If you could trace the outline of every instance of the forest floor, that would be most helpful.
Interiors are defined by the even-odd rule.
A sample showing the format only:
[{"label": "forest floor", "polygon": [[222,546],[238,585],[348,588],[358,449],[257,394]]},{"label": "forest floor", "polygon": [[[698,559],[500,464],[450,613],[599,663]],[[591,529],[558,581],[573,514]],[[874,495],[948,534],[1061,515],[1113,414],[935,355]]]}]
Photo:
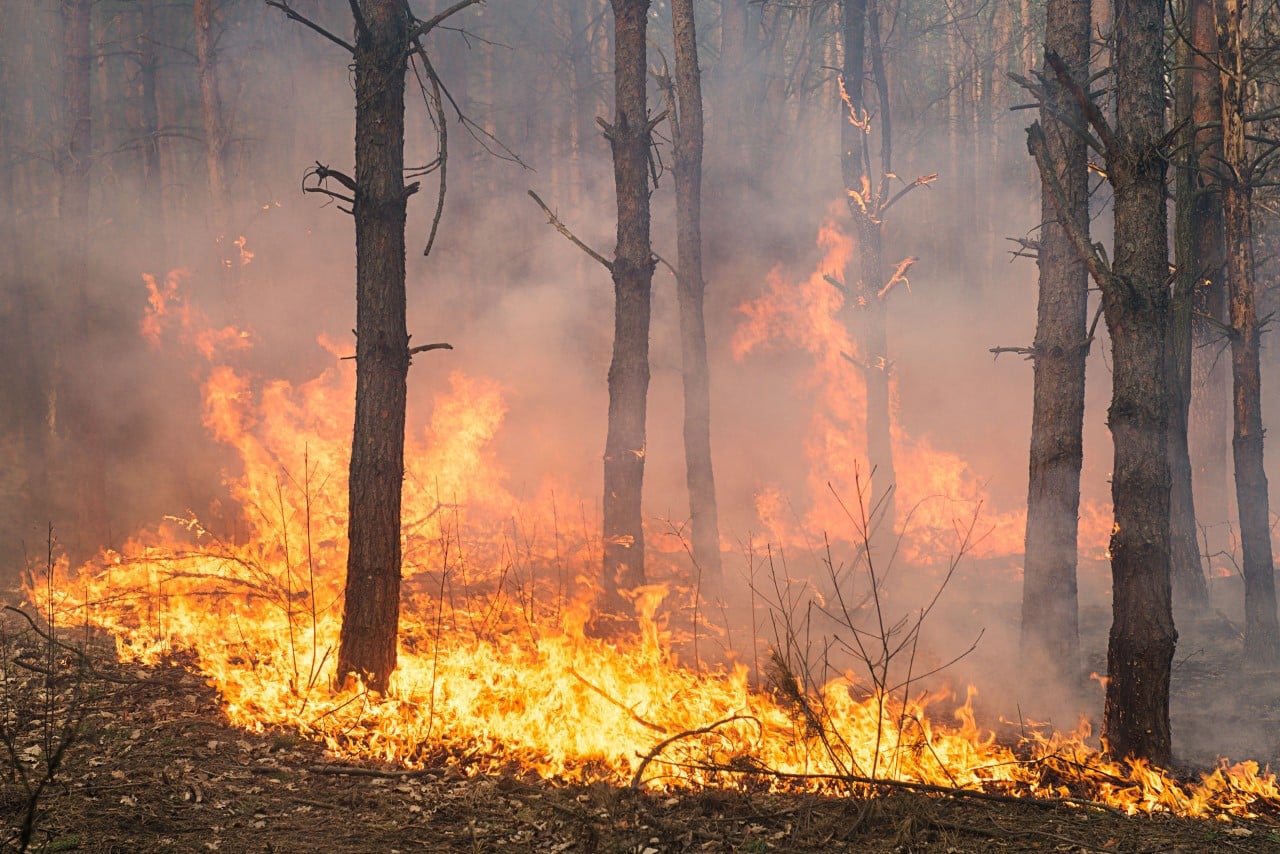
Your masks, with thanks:
[{"label": "forest floor", "polygon": [[[383,766],[338,764],[321,747],[288,733],[251,734],[227,724],[216,695],[204,678],[177,665],[146,669],[117,663],[103,644],[88,669],[70,668],[77,654],[49,647],[12,611],[3,614],[0,734],[5,738],[0,799],[4,844],[16,849],[14,832],[27,813],[27,790],[13,769],[20,765],[31,783],[38,782],[70,719],[84,717],[34,815],[33,851],[128,852],[359,852],[466,851],[629,852],[655,854],[673,851],[926,852],[1052,851],[1057,852],[1274,852],[1280,849],[1280,820],[1221,822],[1123,815],[1062,805],[998,802],[891,791],[873,798],[853,799],[716,790],[676,794],[638,792],[605,784],[563,785],[519,773],[469,777],[450,767],[405,772]],[[1221,692],[1199,664],[1193,690]]]}]

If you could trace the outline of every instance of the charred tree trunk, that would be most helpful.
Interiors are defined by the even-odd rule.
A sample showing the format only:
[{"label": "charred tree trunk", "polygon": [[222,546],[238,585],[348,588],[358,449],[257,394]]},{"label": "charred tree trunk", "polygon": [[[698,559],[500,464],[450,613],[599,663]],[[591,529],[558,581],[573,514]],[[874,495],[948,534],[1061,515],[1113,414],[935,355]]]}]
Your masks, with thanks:
[{"label": "charred tree trunk", "polygon": [[703,108],[693,0],[672,0],[675,60],[675,113],[672,119],[676,205],[678,288],[684,395],[684,439],[694,561],[704,579],[719,587],[722,568],[714,476],[711,451],[710,387],[704,307],[705,283],[703,277],[701,220],[702,210]]},{"label": "charred tree trunk", "polygon": [[91,306],[88,278],[89,184],[92,150],[91,72],[93,51],[91,37],[92,6],[90,0],[63,0],[61,7],[63,63],[63,143],[58,155],[59,178],[58,211],[63,246],[58,262],[59,308],[69,329],[73,330],[74,349],[66,344],[56,347],[55,364],[58,408],[50,421],[69,441],[68,457],[75,467],[77,503],[76,528],[64,542],[74,543],[73,556],[86,559],[95,549],[111,544],[107,510],[105,457],[100,416],[91,395],[101,386],[96,380],[99,362],[94,353],[97,325]]},{"label": "charred tree trunk", "polygon": [[195,42],[204,144],[206,172],[208,181],[211,223],[214,236],[215,259],[220,272],[232,290],[227,296],[234,307],[237,301],[234,284],[238,277],[238,260],[231,249],[233,237],[228,232],[228,193],[226,171],[227,130],[225,124],[219,82],[216,45],[220,26],[214,0],[193,0]]},{"label": "charred tree trunk", "polygon": [[1225,172],[1223,191],[1226,255],[1226,279],[1230,302],[1234,429],[1232,442],[1245,583],[1245,623],[1244,656],[1247,665],[1272,668],[1280,659],[1280,637],[1271,546],[1268,485],[1264,465],[1264,432],[1262,423],[1260,381],[1260,327],[1255,308],[1251,167],[1244,118],[1248,101],[1245,47],[1243,39],[1244,0],[1217,0],[1217,18],[1222,96],[1223,160]]},{"label": "charred tree trunk", "polygon": [[167,270],[166,218],[164,212],[159,141],[160,130],[157,100],[157,70],[159,62],[155,47],[156,29],[154,0],[142,0],[138,4],[137,31],[134,36],[132,47],[136,64],[135,78],[131,86],[134,118],[133,129],[138,139],[141,195],[141,207],[151,243],[151,249],[146,260],[147,268],[159,274]]},{"label": "charred tree trunk", "polygon": [[[1038,252],[1039,296],[1034,354],[1034,386],[1022,617],[1021,648],[1024,672],[1036,675],[1039,682],[1071,686],[1080,676],[1077,579],[1077,550],[1086,360],[1089,348],[1087,325],[1088,271],[1059,216],[1066,216],[1081,234],[1089,233],[1087,154],[1085,140],[1070,127],[1083,123],[1082,112],[1068,89],[1046,74],[1045,99],[1039,114],[1045,137],[1046,158],[1061,187],[1068,210],[1059,215],[1047,177],[1042,179],[1041,227]],[[1047,10],[1045,52],[1059,55],[1073,79],[1082,84],[1089,76],[1090,0],[1050,0]]]},{"label": "charred tree trunk", "polygon": [[1165,198],[1163,39],[1164,0],[1117,0],[1115,53],[1116,125],[1114,129],[1056,55],[1046,55],[1059,84],[1069,86],[1105,152],[1105,171],[1113,188],[1115,261],[1110,265],[1069,218],[1065,194],[1046,155],[1047,142],[1038,122],[1030,128],[1028,139],[1042,178],[1051,189],[1060,221],[1101,289],[1102,302],[1113,351],[1113,395],[1108,418],[1114,444],[1112,491],[1115,522],[1110,544],[1113,585],[1113,619],[1108,646],[1108,672],[1102,738],[1111,756],[1142,758],[1161,766],[1170,760],[1169,685],[1176,635],[1172,615],[1170,565],[1169,382],[1167,341],[1169,316],[1168,245]]},{"label": "charred tree trunk", "polygon": [[604,463],[603,528],[603,588],[605,607],[616,613],[628,613],[631,607],[621,594],[644,583],[644,540],[641,503],[646,447],[645,430],[648,386],[650,374],[648,357],[652,275],[655,263],[651,252],[648,171],[651,127],[647,113],[646,73],[647,57],[646,32],[649,0],[611,0],[614,14],[615,118],[606,130],[613,156],[617,209],[617,241],[612,271],[616,304],[613,351],[608,380],[609,396],[608,424]]},{"label": "charred tree trunk", "polygon": [[[890,173],[891,122],[879,35],[879,11],[875,0],[844,0],[841,6],[844,51],[842,69],[847,114],[842,127],[841,174],[850,198],[849,209],[855,223],[858,268],[845,277],[851,284],[847,301],[854,313],[854,338],[858,348],[857,361],[865,379],[867,453],[872,472],[871,508],[879,518],[879,530],[891,536],[897,527],[892,488],[896,482],[891,437],[890,400],[891,362],[888,357],[886,299],[888,292],[882,253],[882,210],[888,185],[883,178]],[[882,180],[871,179],[870,125],[863,90],[863,81],[868,57],[880,102],[875,124],[878,129]]]},{"label": "charred tree trunk", "polygon": [[361,0],[355,42],[356,131],[354,211],[357,249],[356,406],[349,480],[349,545],[344,615],[337,666],[340,682],[356,674],[373,690],[384,691],[396,664],[401,571],[401,504],[407,374],[409,363],[405,282],[405,233],[407,190],[403,180],[404,96],[408,51],[408,16],[401,0]]},{"label": "charred tree trunk", "polygon": [[1115,450],[1112,484],[1115,525],[1111,541],[1113,588],[1113,624],[1110,632],[1103,737],[1113,757],[1141,757],[1164,766],[1170,761],[1169,683],[1176,638],[1171,609],[1168,437],[1169,387],[1166,359],[1169,305],[1167,228],[1165,200],[1165,154],[1159,149],[1163,135],[1163,68],[1164,0],[1116,0],[1115,67],[1117,105],[1114,156],[1108,156],[1107,169],[1114,191],[1114,275],[1104,283],[1103,304],[1113,347],[1113,397],[1108,417]]}]

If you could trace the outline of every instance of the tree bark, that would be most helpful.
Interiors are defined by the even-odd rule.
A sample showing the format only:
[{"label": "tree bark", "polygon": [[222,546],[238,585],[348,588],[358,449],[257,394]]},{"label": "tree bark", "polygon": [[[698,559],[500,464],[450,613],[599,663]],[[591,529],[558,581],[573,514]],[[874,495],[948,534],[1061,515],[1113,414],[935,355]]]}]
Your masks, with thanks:
[{"label": "tree bark", "polygon": [[59,308],[77,344],[75,359],[68,347],[56,345],[57,399],[62,403],[51,422],[70,442],[68,457],[75,465],[77,507],[75,531],[64,533],[64,542],[72,548],[73,557],[84,559],[103,546],[110,545],[110,528],[107,511],[105,454],[100,415],[91,395],[101,386],[96,380],[100,361],[91,353],[97,340],[95,314],[92,309],[88,281],[89,182],[92,152],[91,74],[93,51],[91,36],[92,6],[90,0],[62,0],[61,14],[63,61],[62,99],[63,113],[63,141],[57,158],[59,175],[58,214],[62,231],[62,248],[58,260]]},{"label": "tree bark", "polygon": [[1230,302],[1234,429],[1232,442],[1245,584],[1245,623],[1244,656],[1247,665],[1270,668],[1280,661],[1280,624],[1278,620],[1271,541],[1268,485],[1264,465],[1264,431],[1262,422],[1260,380],[1260,329],[1255,306],[1252,205],[1252,177],[1245,123],[1248,94],[1244,32],[1244,0],[1217,0],[1219,63],[1222,91],[1223,162],[1226,173],[1223,189],[1226,253],[1226,279]]},{"label": "tree bark", "polygon": [[[1033,410],[1030,456],[1021,639],[1023,670],[1038,684],[1074,685],[1080,674],[1077,575],[1077,545],[1086,367],[1088,271],[1060,219],[1047,178],[1042,178],[1040,243],[1038,251],[1039,295],[1035,344]],[[1087,154],[1085,141],[1070,125],[1082,126],[1084,117],[1072,94],[1051,75],[1046,75],[1046,93],[1040,116],[1046,140],[1046,157],[1065,196],[1070,222],[1083,236],[1089,234]],[[1082,84],[1089,76],[1090,0],[1050,0],[1047,8],[1045,52],[1059,55],[1074,80]]]},{"label": "tree bark", "polygon": [[692,533],[692,555],[702,579],[718,587],[722,573],[719,529],[711,448],[711,420],[710,383],[704,310],[705,282],[703,278],[702,237],[702,165],[704,142],[703,108],[693,0],[672,0],[675,62],[675,98],[677,109],[673,124],[678,272],[677,280],[683,372],[684,410],[684,440]]},{"label": "tree bark", "polygon": [[[1222,329],[1228,319],[1226,313],[1225,256],[1222,189],[1217,174],[1222,162],[1221,85],[1217,68],[1218,42],[1213,0],[1188,0],[1190,7],[1188,26],[1192,49],[1188,60],[1191,107],[1179,113],[1190,116],[1192,127],[1197,128],[1194,146],[1196,171],[1190,177],[1195,188],[1188,211],[1190,272],[1196,276],[1193,316],[1192,391],[1189,437],[1198,521],[1207,525],[1208,554],[1229,548],[1225,527],[1229,520],[1227,475],[1229,450],[1230,383],[1226,361],[1219,358],[1219,347],[1223,342]],[[1185,261],[1177,261],[1180,270]]]},{"label": "tree bark", "polygon": [[611,0],[614,15],[615,117],[607,132],[613,155],[617,210],[617,241],[612,269],[615,297],[615,322],[612,360],[608,377],[609,399],[608,424],[604,463],[603,528],[603,588],[605,608],[624,615],[632,610],[622,594],[645,582],[644,541],[641,501],[646,448],[645,431],[648,386],[650,375],[648,352],[654,260],[651,252],[648,171],[650,138],[646,86],[646,32],[649,0]]},{"label": "tree bark", "polygon": [[239,261],[232,249],[232,237],[228,232],[228,193],[226,171],[227,132],[224,119],[218,72],[216,44],[220,28],[215,0],[194,0],[193,7],[195,42],[204,141],[205,161],[209,192],[210,216],[214,240],[215,258],[219,273],[230,288],[228,298],[234,308],[238,300],[235,290],[238,275]]},{"label": "tree bark", "polygon": [[1115,520],[1112,538],[1113,618],[1108,647],[1108,677],[1102,737],[1113,757],[1141,757],[1164,766],[1171,758],[1168,706],[1171,663],[1176,641],[1171,606],[1170,555],[1170,477],[1168,461],[1169,383],[1166,358],[1169,304],[1167,227],[1165,201],[1165,156],[1162,150],[1164,98],[1163,64],[1164,0],[1116,0],[1115,74],[1117,103],[1114,154],[1107,157],[1107,171],[1114,190],[1114,275],[1104,282],[1103,305],[1113,348],[1113,397],[1108,418],[1116,450],[1111,481]]},{"label": "tree bark", "polygon": [[882,174],[890,172],[891,122],[879,37],[879,11],[875,0],[845,0],[841,4],[843,45],[842,78],[848,102],[843,108],[841,170],[845,188],[863,195],[850,201],[849,210],[854,221],[857,243],[857,268],[846,275],[846,282],[853,282],[846,304],[853,311],[853,330],[866,389],[865,410],[868,460],[872,470],[871,505],[882,533],[892,536],[897,524],[892,490],[896,481],[891,438],[890,397],[890,376],[892,364],[888,357],[886,296],[882,246],[884,183],[871,177],[871,154],[864,123],[867,115],[863,81],[868,58],[880,101],[874,124],[878,129]]},{"label": "tree bark", "polygon": [[[1190,119],[1180,135],[1181,155],[1175,182],[1175,277],[1170,322],[1170,442],[1173,596],[1178,609],[1192,615],[1202,613],[1208,605],[1208,590],[1200,555],[1190,436],[1190,409],[1192,401],[1194,348],[1199,324],[1194,319],[1204,282],[1220,281],[1220,260],[1201,254],[1221,241],[1208,238],[1221,231],[1220,198],[1206,188],[1202,147],[1213,146],[1220,152],[1220,131],[1196,128],[1204,116],[1205,89],[1217,89],[1203,52],[1211,46],[1210,56],[1216,54],[1216,34],[1212,32],[1212,10],[1207,0],[1185,0],[1182,31],[1190,36],[1177,44],[1176,114]],[[1211,79],[1214,86],[1204,86]]]},{"label": "tree bark", "polygon": [[337,664],[340,683],[357,674],[371,690],[385,691],[396,662],[401,570],[401,503],[407,374],[409,364],[405,283],[405,232],[407,191],[403,181],[405,104],[404,94],[408,52],[408,18],[401,0],[361,0],[359,7],[364,26],[356,26],[355,57],[356,128],[355,143],[355,214],[357,283],[356,405],[349,479],[349,545],[344,616]]}]

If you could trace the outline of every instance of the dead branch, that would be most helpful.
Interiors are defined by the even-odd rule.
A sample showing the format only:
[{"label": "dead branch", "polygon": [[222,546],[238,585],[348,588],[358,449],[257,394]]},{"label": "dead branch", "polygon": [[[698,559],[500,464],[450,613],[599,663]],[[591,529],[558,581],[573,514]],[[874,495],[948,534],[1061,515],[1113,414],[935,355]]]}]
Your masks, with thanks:
[{"label": "dead branch", "polygon": [[[550,209],[531,188],[527,193],[542,210],[548,219],[548,223],[553,226],[568,240],[606,268],[611,274],[613,270],[613,264],[578,238]],[[599,120],[603,126],[603,121]]]},{"label": "dead branch", "polygon": [[1076,797],[1046,798],[988,792],[981,790],[910,781],[870,777],[848,774],[785,772],[754,764],[749,767],[713,764],[686,765],[686,767],[729,774],[757,774],[782,780],[815,781],[828,781],[878,787],[903,789],[941,795],[948,797],[970,799],[1009,804],[1023,804],[1044,809],[1057,809],[1063,806],[1085,807],[1123,817],[1125,813],[1104,803]]},{"label": "dead branch", "polygon": [[[447,184],[448,140],[448,123],[444,113],[442,94],[443,85],[438,77],[419,36],[411,40],[415,52],[422,62],[424,71],[430,84],[430,94],[428,98],[428,108],[434,113],[437,132],[438,154],[433,166],[439,173],[437,198],[431,226],[423,253],[424,257],[428,256],[435,242],[443,215]],[[424,89],[420,75],[419,74],[419,85]]]},{"label": "dead branch", "polygon": [[[439,770],[421,769],[407,769],[385,770],[354,766],[334,765],[315,765],[304,768],[309,773],[328,775],[365,777],[387,779],[406,779],[439,774]],[[279,772],[279,768],[260,768],[250,767],[249,770],[267,774]]]},{"label": "dead branch", "polygon": [[297,12],[288,4],[287,0],[264,0],[267,6],[279,9],[291,20],[297,21],[330,41],[342,47],[351,53],[355,54],[355,47],[350,43]]},{"label": "dead branch", "polygon": [[1045,57],[1047,63],[1054,72],[1059,83],[1072,95],[1089,125],[1095,129],[1103,152],[1109,162],[1113,162],[1120,150],[1115,135],[1105,117],[1089,94],[1072,76],[1061,58],[1056,52],[1048,51]]},{"label": "dead branch", "polygon": [[1042,249],[1042,242],[1023,238],[1010,237],[1005,239],[1017,244],[1019,249],[1009,251],[1011,256],[1038,259],[1039,253]]},{"label": "dead branch", "polygon": [[666,728],[645,719],[637,714],[633,708],[629,707],[586,679],[574,669],[570,668],[568,672],[590,690],[617,708],[627,713],[633,721],[651,730],[664,734],[668,732]]},{"label": "dead branch", "polygon": [[1058,214],[1058,219],[1074,248],[1096,282],[1105,289],[1116,284],[1112,271],[1101,252],[1099,245],[1091,244],[1072,219],[1065,192],[1054,169],[1054,165],[1049,163],[1043,129],[1037,120],[1027,129],[1028,149],[1035,161]]},{"label": "dead branch", "polygon": [[1006,353],[1011,353],[1020,355],[1029,360],[1033,360],[1038,357],[1040,350],[1035,347],[998,346],[989,349],[988,352],[991,352],[997,359],[999,355]]},{"label": "dead branch", "polygon": [[887,282],[877,293],[877,298],[883,300],[895,285],[901,283],[910,291],[910,284],[906,274],[918,259],[910,256],[901,261]]},{"label": "dead branch", "polygon": [[885,203],[881,206],[879,212],[881,216],[899,200],[918,187],[922,186],[926,187],[932,184],[939,178],[937,173],[917,177],[916,179],[901,189]]},{"label": "dead branch", "polygon": [[643,774],[648,765],[660,755],[664,749],[676,741],[710,733],[722,726],[741,720],[749,720],[758,723],[756,717],[745,715],[734,715],[705,726],[677,733],[660,742],[645,755],[634,773],[629,785],[630,789],[638,789],[643,781]]},{"label": "dead branch", "polygon": [[454,350],[451,344],[441,342],[432,344],[422,345],[410,348],[408,352],[410,357],[416,354],[436,350]]},{"label": "dead branch", "polygon": [[846,285],[828,274],[824,274],[823,277],[825,281],[841,293],[847,298],[850,296],[851,292]]},{"label": "dead branch", "polygon": [[448,8],[425,21],[419,21],[410,32],[409,36],[411,40],[416,40],[425,35],[448,18],[470,6],[475,5],[484,0],[461,0]]}]

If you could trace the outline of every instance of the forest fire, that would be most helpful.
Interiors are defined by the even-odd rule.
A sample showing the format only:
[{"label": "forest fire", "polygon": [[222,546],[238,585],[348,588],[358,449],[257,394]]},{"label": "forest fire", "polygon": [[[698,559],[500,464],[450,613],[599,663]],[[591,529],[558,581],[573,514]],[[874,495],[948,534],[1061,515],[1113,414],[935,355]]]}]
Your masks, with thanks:
[{"label": "forest fire", "polygon": [[[1090,731],[1029,735],[1010,747],[976,721],[970,696],[958,706],[948,695],[878,687],[850,672],[816,683],[800,661],[776,647],[753,676],[743,654],[709,666],[690,662],[687,622],[676,602],[689,593],[659,582],[635,592],[640,632],[626,640],[594,638],[589,630],[596,546],[559,526],[549,497],[521,503],[512,497],[489,445],[504,420],[502,389],[492,381],[454,373],[424,436],[409,439],[404,528],[407,600],[402,619],[399,667],[385,697],[358,689],[332,692],[343,575],[345,466],[353,372],[339,359],[324,374],[300,386],[243,376],[219,360],[250,339],[228,329],[209,336],[172,275],[163,286],[147,280],[151,296],[143,331],[157,345],[168,338],[203,357],[204,423],[218,440],[235,448],[243,470],[228,482],[243,527],[235,539],[221,538],[193,518],[178,518],[83,567],[58,566],[54,577],[31,585],[30,596],[53,625],[88,624],[111,632],[123,659],[150,662],[175,657],[204,674],[221,694],[229,720],[247,729],[285,728],[324,742],[334,754],[414,765],[447,760],[473,773],[513,766],[553,778],[598,779],[664,789],[741,784],[826,792],[875,791],[880,781],[1106,804],[1129,813],[1166,812],[1189,816],[1252,816],[1259,801],[1280,801],[1275,779],[1252,763],[1221,767],[1194,784],[1183,784],[1144,765],[1107,762],[1088,743]],[[918,465],[945,467],[926,488],[942,490],[967,483],[962,460],[899,437],[909,452],[903,473]],[[818,273],[798,306],[818,324],[828,321],[837,301]],[[840,376],[837,337],[816,347],[818,386]],[[843,477],[852,477],[848,451],[834,453],[836,418],[811,446],[825,451]],[[844,246],[834,231],[823,231],[829,259]]]}]

